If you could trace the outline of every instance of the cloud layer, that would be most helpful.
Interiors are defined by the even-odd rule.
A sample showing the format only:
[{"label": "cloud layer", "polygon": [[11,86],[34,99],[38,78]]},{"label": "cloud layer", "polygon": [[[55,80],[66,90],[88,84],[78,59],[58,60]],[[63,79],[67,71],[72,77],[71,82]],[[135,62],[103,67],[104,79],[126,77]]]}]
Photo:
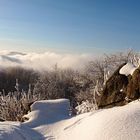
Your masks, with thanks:
[{"label": "cloud layer", "polygon": [[63,68],[72,68],[77,69],[82,68],[87,61],[91,60],[92,56],[88,54],[62,54],[53,52],[35,53],[23,53],[19,52],[5,51],[0,51],[0,66],[2,67],[17,66],[21,66],[27,68],[32,68],[37,70],[41,70],[50,69],[54,68],[54,65],[58,64],[58,67]]}]

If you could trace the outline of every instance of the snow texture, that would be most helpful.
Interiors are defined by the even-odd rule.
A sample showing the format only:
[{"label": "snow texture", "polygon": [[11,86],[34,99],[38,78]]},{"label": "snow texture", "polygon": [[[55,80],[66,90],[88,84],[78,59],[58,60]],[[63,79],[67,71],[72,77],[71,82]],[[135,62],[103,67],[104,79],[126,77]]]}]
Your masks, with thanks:
[{"label": "snow texture", "polygon": [[119,72],[120,74],[128,76],[128,75],[132,75],[133,73],[137,68],[138,67],[136,67],[132,64],[130,63],[128,63],[122,67]]},{"label": "snow texture", "polygon": [[43,136],[37,132],[32,129],[21,124],[16,122],[3,122],[5,123],[0,123],[0,140],[43,140]]},{"label": "snow texture", "polygon": [[26,116],[30,119],[26,122],[21,124],[13,122],[4,122],[0,123],[0,140],[140,140],[140,102],[136,101],[132,102],[127,105],[120,107],[116,107],[109,109],[98,110],[93,112],[87,113],[70,118],[68,115],[69,101],[65,99],[58,99],[60,100],[48,101],[39,101],[34,103],[31,108],[32,111]]}]

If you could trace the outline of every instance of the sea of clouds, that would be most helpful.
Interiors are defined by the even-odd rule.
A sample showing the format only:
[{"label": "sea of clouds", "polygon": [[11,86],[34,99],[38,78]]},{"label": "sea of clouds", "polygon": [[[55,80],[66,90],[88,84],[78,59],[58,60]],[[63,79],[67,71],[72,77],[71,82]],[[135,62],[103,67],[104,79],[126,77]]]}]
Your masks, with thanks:
[{"label": "sea of clouds", "polygon": [[25,53],[21,52],[7,51],[0,51],[0,67],[7,67],[20,66],[26,68],[31,68],[37,70],[53,69],[56,64],[60,68],[68,68],[79,69],[86,65],[85,64],[93,58],[91,55],[87,54],[67,54],[52,52],[46,52],[42,53],[32,52]]}]

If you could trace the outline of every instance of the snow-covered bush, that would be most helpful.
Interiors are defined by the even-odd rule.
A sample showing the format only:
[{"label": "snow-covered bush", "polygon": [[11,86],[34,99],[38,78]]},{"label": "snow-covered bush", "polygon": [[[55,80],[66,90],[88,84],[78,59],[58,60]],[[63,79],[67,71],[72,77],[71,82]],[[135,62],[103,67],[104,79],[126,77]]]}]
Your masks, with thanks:
[{"label": "snow-covered bush", "polygon": [[82,104],[78,105],[75,109],[77,110],[77,114],[80,114],[89,112],[97,109],[97,105],[93,103],[91,103],[87,100],[85,101],[83,101]]},{"label": "snow-covered bush", "polygon": [[29,91],[30,92],[26,93],[23,91],[21,92],[17,91],[13,92],[9,92],[8,95],[6,95],[3,93],[0,94],[0,118],[4,120],[13,121],[21,121],[22,116],[26,114],[30,109],[30,103],[31,105],[34,101],[39,100],[39,94],[38,96],[31,93],[29,89]]},{"label": "snow-covered bush", "polygon": [[39,92],[40,94],[42,99],[54,99],[63,98],[67,98],[71,100],[72,97],[74,97],[74,93],[76,93],[78,88],[75,81],[74,76],[75,78],[75,72],[72,70],[68,69],[64,70],[56,68],[52,71],[49,71],[42,73],[39,79],[35,85],[34,89],[34,93],[38,94]]}]

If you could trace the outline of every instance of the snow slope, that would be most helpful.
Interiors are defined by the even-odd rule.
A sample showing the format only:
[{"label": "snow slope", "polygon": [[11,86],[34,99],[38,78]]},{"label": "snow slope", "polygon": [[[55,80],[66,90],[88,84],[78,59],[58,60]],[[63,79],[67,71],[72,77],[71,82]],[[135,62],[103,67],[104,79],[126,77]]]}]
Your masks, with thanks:
[{"label": "snow slope", "polygon": [[99,112],[93,113],[91,113],[83,119],[78,122],[78,123],[79,124],[73,125],[73,127],[69,127],[67,126],[68,129],[66,130],[65,135],[61,135],[60,140],[63,140],[67,138],[67,140],[73,139],[78,140],[76,139],[85,140],[130,140],[139,140],[140,138],[140,117],[139,119],[140,113],[140,103],[138,102],[136,103],[130,104],[123,107],[117,107],[110,109],[103,110]]},{"label": "snow slope", "polygon": [[140,102],[136,101],[132,102],[127,105],[120,107],[116,107],[109,109],[100,110],[76,116],[77,117],[69,117],[68,114],[69,104],[68,100],[64,99],[58,99],[60,100],[48,101],[40,101],[33,104],[31,108],[33,110],[26,116],[30,119],[26,122],[21,124],[17,123],[13,123],[7,122],[0,123],[0,140],[36,140],[140,140]]}]

